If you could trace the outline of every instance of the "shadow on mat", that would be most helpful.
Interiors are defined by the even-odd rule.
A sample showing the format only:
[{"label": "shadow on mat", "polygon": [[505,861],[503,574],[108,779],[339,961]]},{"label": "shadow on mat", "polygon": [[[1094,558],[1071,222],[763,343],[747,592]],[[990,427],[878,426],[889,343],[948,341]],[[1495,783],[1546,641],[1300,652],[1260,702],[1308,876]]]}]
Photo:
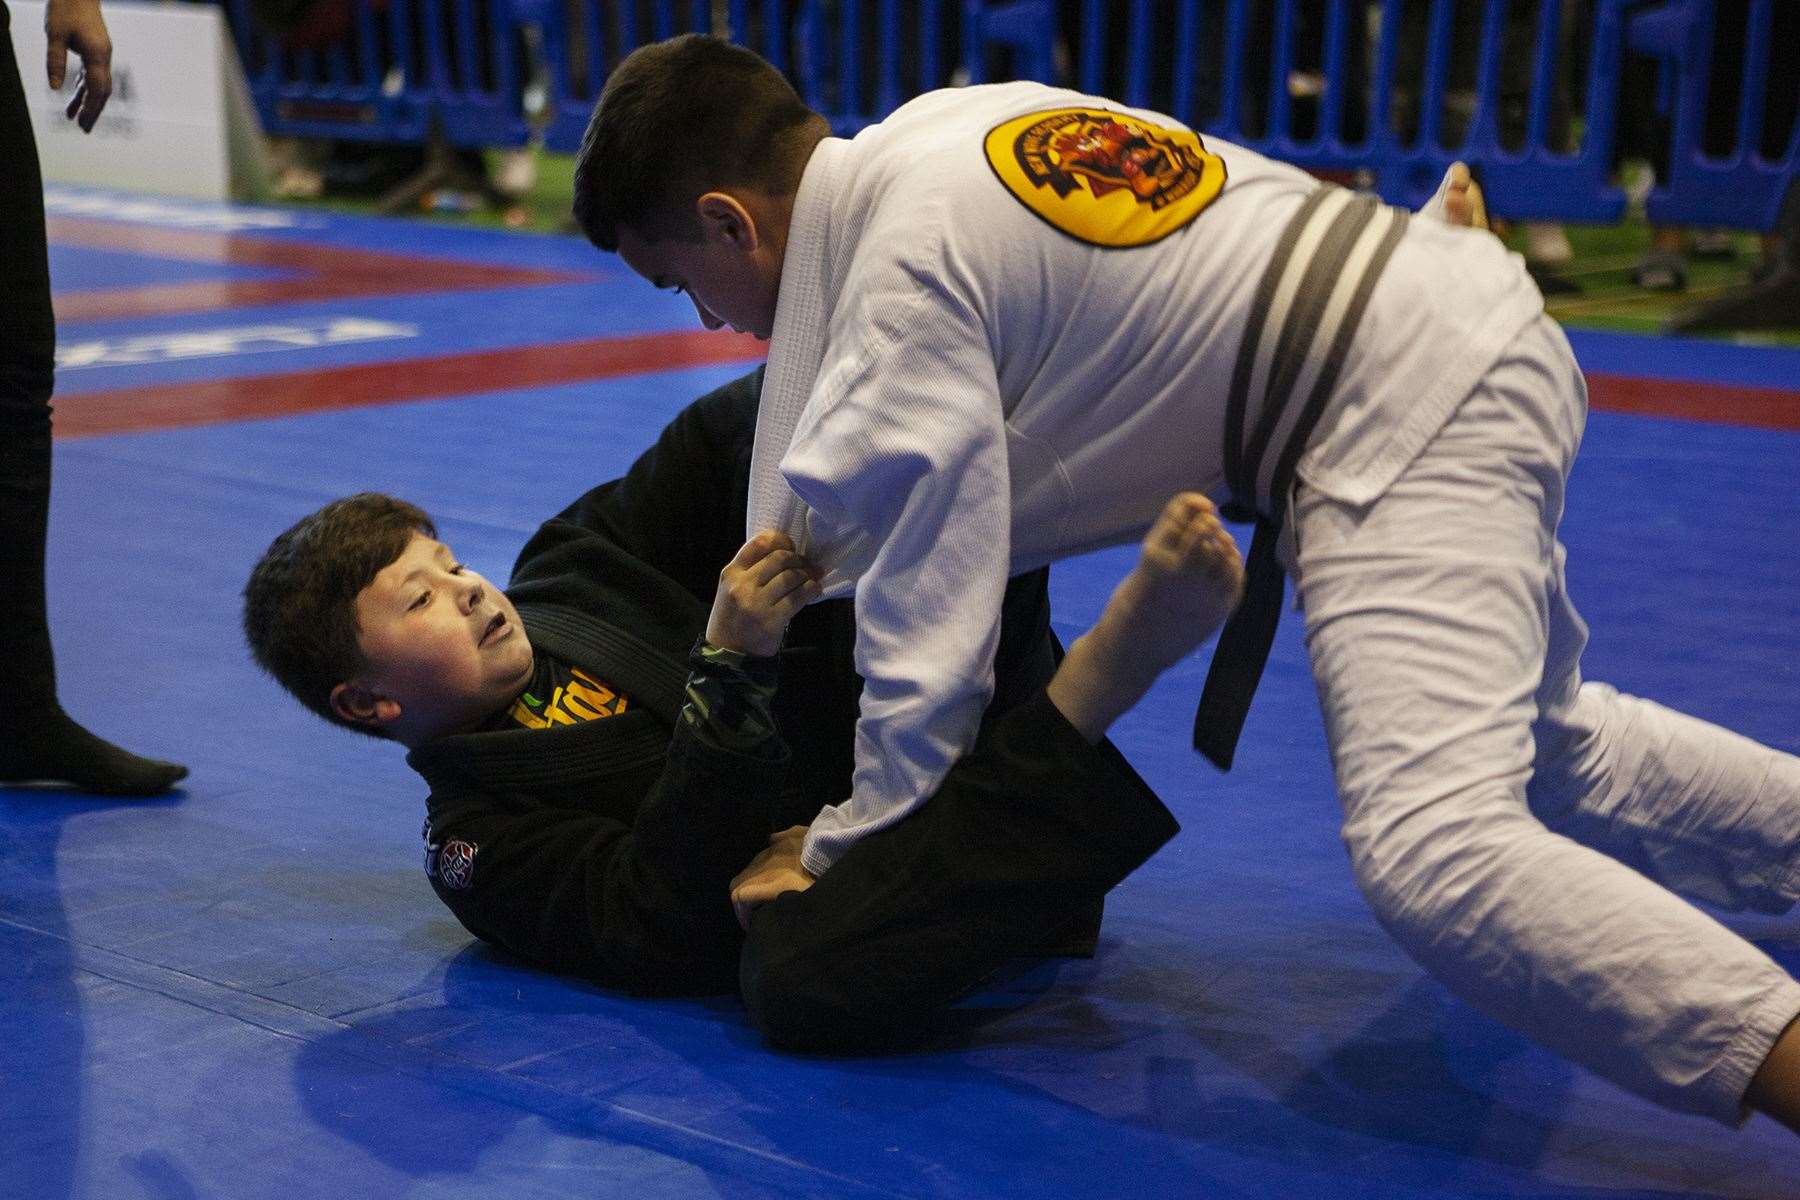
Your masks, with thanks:
[{"label": "shadow on mat", "polygon": [[155,806],[179,803],[182,793],[151,800],[122,800],[96,797],[60,788],[0,788],[0,1031],[0,1129],[5,1131],[5,1175],[0,1192],[40,1200],[63,1200],[76,1194],[82,1145],[82,1082],[85,1066],[86,1027],[57,866],[57,848],[65,826],[72,818],[118,805]]},{"label": "shadow on mat", "polygon": [[[1494,1186],[1528,1186],[1543,1197],[1591,1195],[1581,1185],[1553,1186],[1564,1166],[1605,1175],[1628,1194],[1746,1195],[1695,1164],[1717,1134],[1676,1118],[1646,1122],[1643,1107],[1571,1091],[1575,1071],[1408,972],[1303,960],[1283,968],[1208,972],[1159,946],[1105,942],[1095,964],[1023,964],[947,1017],[934,1039],[900,1055],[809,1059],[765,1051],[735,997],[656,1001],[625,997],[531,970],[473,943],[445,962],[438,989],[386,1008],[302,1050],[295,1086],[317,1124],[411,1177],[479,1176],[521,1145],[545,1154],[545,1135],[676,1159],[716,1179],[816,1187],[824,1177],[880,1188],[913,1178],[903,1161],[879,1157],[923,1113],[1003,1118],[1008,1143],[1032,1148],[1010,1167],[1026,1187],[1086,1177],[1092,1137],[1139,1150],[1134,1183],[1146,1194],[1179,1194],[1207,1164],[1257,1161],[1294,1178],[1344,1178],[1359,1163],[1396,1188],[1437,1188],[1482,1161],[1476,1174]],[[1736,1156],[1727,1142],[1711,1160],[1718,1169],[1755,1169],[1754,1147]],[[981,1155],[965,1177],[947,1162],[932,1169],[974,1187]],[[1287,1012],[1293,992],[1306,992],[1306,1002]]]},{"label": "shadow on mat", "polygon": [[[440,996],[422,995],[353,1020],[348,1028],[304,1044],[294,1064],[294,1087],[307,1115],[324,1130],[362,1149],[388,1167],[415,1178],[477,1175],[487,1157],[530,1120],[547,1119],[579,1128],[595,1140],[626,1144],[732,1176],[742,1167],[737,1152],[697,1142],[672,1127],[660,1130],[612,1099],[650,1081],[655,1090],[689,1083],[697,1096],[752,1094],[776,1057],[764,1052],[739,1000],[731,995],[678,999],[635,998],[542,972],[473,941],[443,964]],[[913,1058],[947,1055],[980,1039],[980,1031],[1052,984],[1055,968],[1028,959],[992,980],[993,986],[948,1014],[927,1040],[908,1047]]]}]

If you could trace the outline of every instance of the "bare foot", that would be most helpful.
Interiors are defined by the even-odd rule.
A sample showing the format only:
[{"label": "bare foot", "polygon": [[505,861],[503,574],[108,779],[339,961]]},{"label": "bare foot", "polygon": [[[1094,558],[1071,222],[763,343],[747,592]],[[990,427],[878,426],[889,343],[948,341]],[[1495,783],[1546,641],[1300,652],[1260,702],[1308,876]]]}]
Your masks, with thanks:
[{"label": "bare foot", "polygon": [[1467,165],[1456,161],[1447,170],[1438,190],[1421,211],[1422,215],[1432,216],[1451,225],[1482,229],[1489,228],[1483,195],[1479,185],[1474,181]]},{"label": "bare foot", "polygon": [[1223,623],[1242,596],[1243,566],[1236,544],[1221,523],[1213,503],[1198,493],[1182,493],[1170,501],[1144,540],[1140,560],[1114,592],[1095,627],[1075,642],[1048,688],[1053,703],[1088,740],[1096,742],[1113,720],[1136,703],[1158,676],[1194,650]]},{"label": "bare foot", "polygon": [[1197,493],[1182,493],[1170,501],[1142,543],[1141,559],[1112,595],[1094,631],[1159,674],[1194,650],[1223,623],[1242,596],[1243,565],[1235,542],[1225,529],[1211,500]]}]

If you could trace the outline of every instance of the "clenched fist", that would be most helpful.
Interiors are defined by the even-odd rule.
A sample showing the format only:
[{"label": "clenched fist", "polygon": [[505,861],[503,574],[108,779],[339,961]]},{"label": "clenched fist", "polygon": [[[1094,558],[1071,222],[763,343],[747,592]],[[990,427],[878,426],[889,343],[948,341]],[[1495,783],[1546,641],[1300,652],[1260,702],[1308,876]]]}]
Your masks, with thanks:
[{"label": "clenched fist", "polygon": [[753,536],[722,571],[705,635],[710,645],[758,657],[770,657],[779,651],[786,626],[797,612],[820,595],[820,582],[786,534],[770,530]]}]

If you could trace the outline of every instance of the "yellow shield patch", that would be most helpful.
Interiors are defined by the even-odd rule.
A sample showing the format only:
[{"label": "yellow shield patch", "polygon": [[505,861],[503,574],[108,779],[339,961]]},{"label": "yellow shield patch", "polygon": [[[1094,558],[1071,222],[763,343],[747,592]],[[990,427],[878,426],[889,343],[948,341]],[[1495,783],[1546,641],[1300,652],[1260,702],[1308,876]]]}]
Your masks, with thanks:
[{"label": "yellow shield patch", "polygon": [[1153,243],[1184,227],[1215,199],[1226,182],[1225,164],[1191,131],[1157,125],[1127,115],[1096,109],[1067,108],[1029,113],[990,130],[983,145],[990,165],[1006,188],[1030,210],[1056,228],[1084,242],[1107,247],[1133,247]]}]

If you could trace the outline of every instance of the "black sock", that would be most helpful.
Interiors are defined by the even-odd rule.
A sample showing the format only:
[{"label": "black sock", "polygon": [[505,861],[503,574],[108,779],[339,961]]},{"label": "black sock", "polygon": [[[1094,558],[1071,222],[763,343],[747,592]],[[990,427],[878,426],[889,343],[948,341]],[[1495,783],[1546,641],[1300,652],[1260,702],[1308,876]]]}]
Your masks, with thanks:
[{"label": "black sock", "polygon": [[55,782],[96,794],[150,796],[165,792],[189,773],[184,765],[137,756],[91,733],[53,705],[29,711],[0,715],[0,785],[29,782]]}]

